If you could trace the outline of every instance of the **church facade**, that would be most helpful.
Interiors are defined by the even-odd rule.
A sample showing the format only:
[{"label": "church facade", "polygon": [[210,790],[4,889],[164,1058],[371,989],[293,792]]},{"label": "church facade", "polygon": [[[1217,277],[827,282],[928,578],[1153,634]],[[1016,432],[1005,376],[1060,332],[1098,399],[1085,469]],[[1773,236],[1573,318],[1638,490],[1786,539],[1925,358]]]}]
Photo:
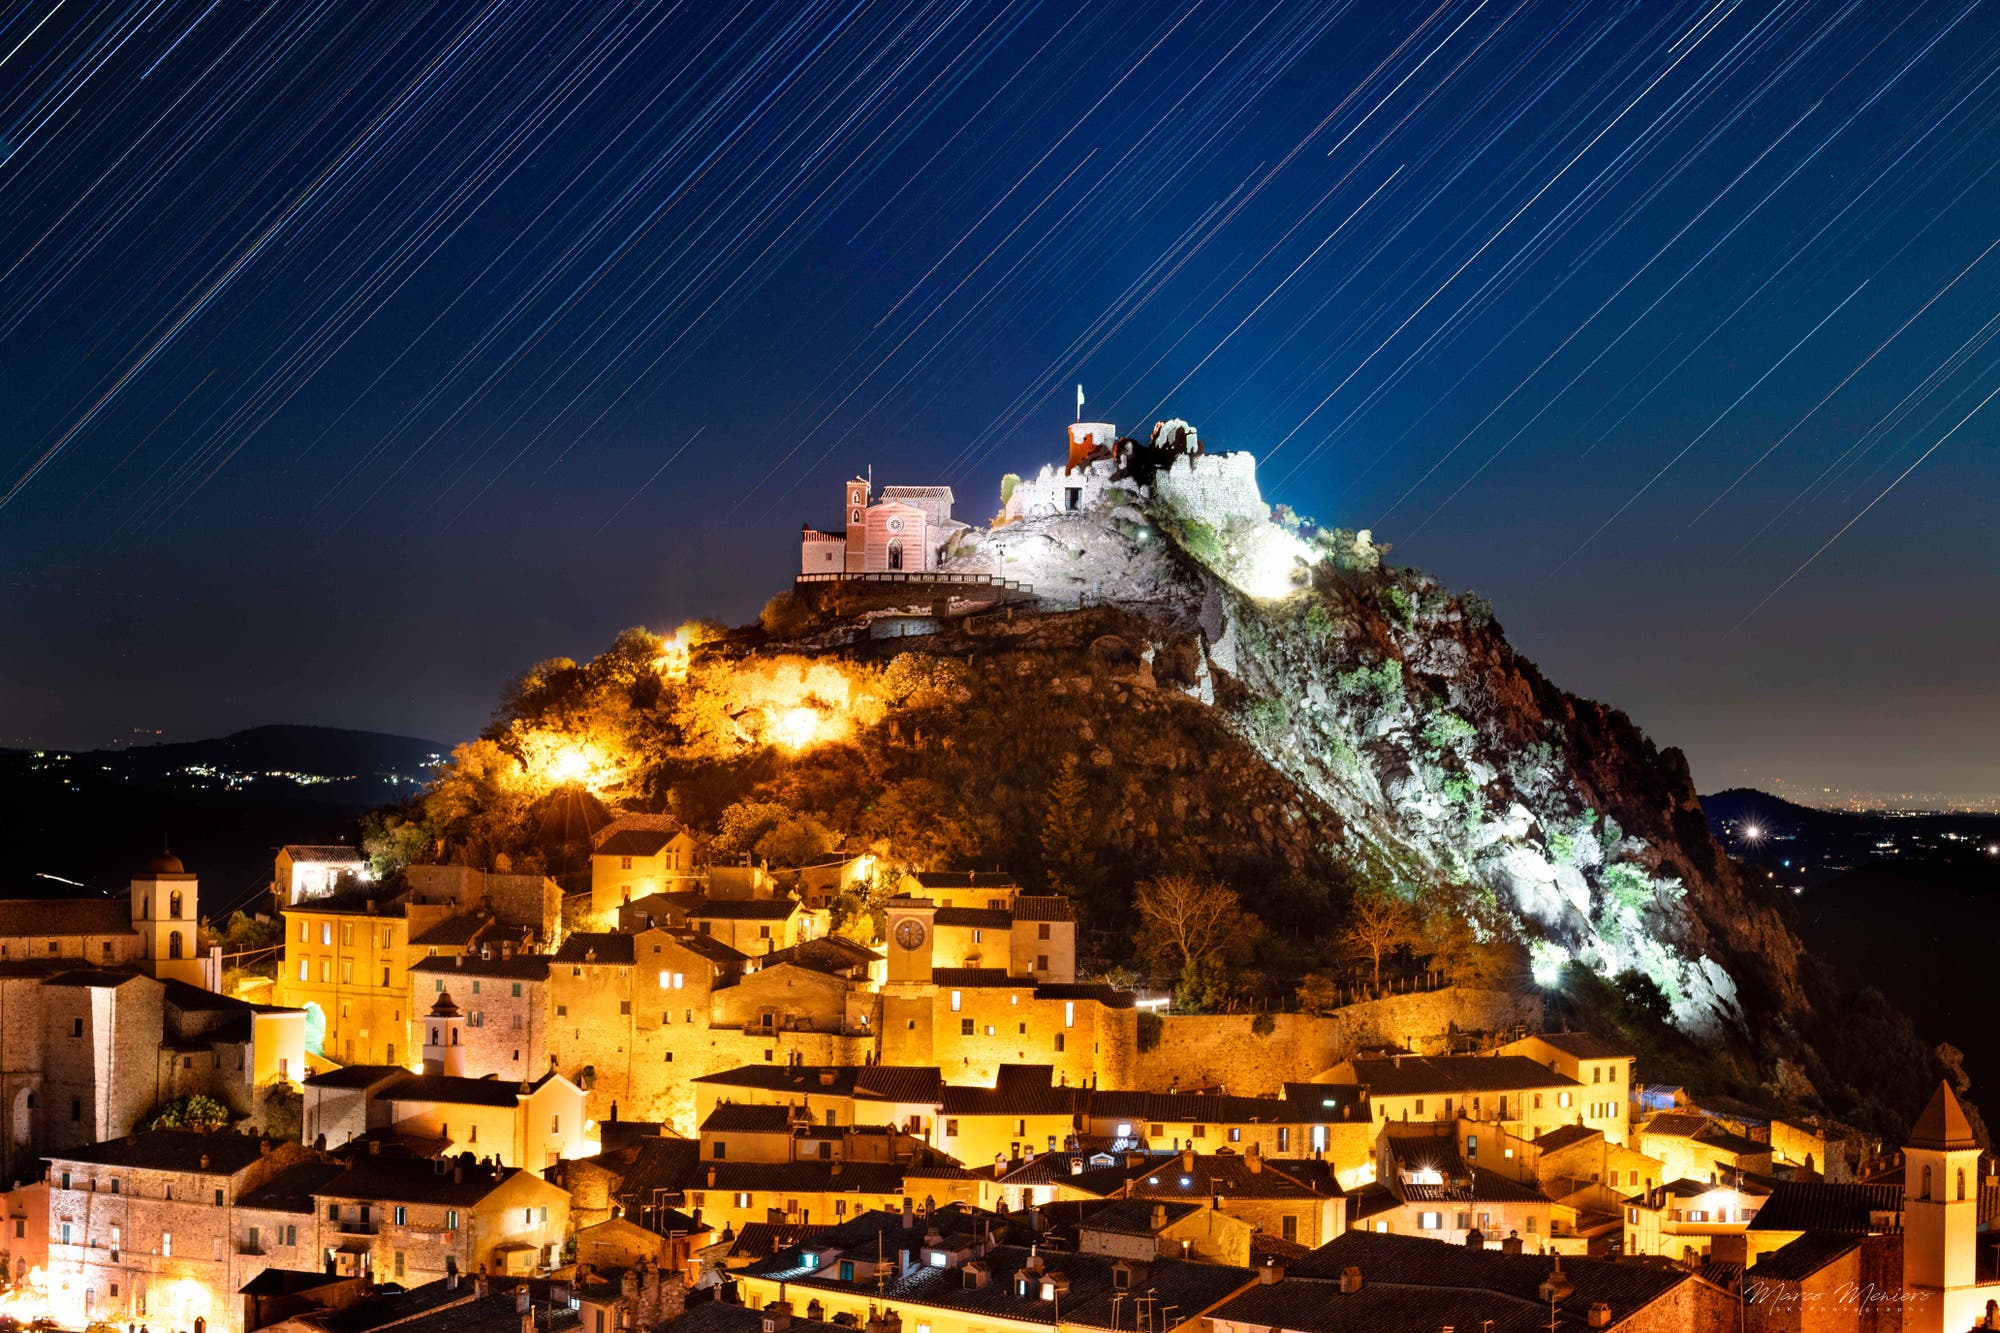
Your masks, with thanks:
[{"label": "church facade", "polygon": [[857,477],[843,484],[845,528],[828,532],[803,525],[800,576],[822,580],[881,574],[918,574],[937,570],[945,544],[968,526],[952,518],[954,495],[948,486],[887,486],[875,494],[870,481]]}]

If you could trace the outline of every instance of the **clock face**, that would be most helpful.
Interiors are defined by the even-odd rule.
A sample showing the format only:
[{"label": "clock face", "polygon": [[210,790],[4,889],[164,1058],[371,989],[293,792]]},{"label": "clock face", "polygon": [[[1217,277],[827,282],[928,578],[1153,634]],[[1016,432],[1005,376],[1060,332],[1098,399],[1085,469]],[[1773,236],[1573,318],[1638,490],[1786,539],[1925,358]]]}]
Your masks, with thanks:
[{"label": "clock face", "polygon": [[897,924],[894,930],[894,937],[899,946],[908,951],[914,951],[922,947],[926,937],[926,930],[922,922],[913,918],[905,918]]}]

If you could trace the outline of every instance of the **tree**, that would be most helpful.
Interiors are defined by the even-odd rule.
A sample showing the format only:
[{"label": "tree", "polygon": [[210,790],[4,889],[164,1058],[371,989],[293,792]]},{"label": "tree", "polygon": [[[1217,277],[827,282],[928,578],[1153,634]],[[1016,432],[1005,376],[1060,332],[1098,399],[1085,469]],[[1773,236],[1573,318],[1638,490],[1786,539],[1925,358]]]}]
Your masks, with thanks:
[{"label": "tree", "polygon": [[1100,879],[1096,858],[1093,813],[1089,800],[1088,781],[1076,754],[1067,754],[1047,789],[1048,806],[1041,833],[1044,866],[1049,886],[1073,898],[1085,896]]},{"label": "tree", "polygon": [[369,863],[370,872],[378,881],[392,878],[409,865],[420,861],[430,846],[429,835],[421,823],[391,811],[375,811],[363,817],[361,848]]},{"label": "tree", "polygon": [[1392,890],[1380,887],[1368,887],[1357,891],[1350,903],[1348,923],[1342,933],[1343,941],[1354,955],[1371,959],[1375,991],[1379,994],[1381,986],[1381,964],[1383,956],[1419,941],[1417,918],[1410,905]]},{"label": "tree", "polygon": [[1264,930],[1262,922],[1242,907],[1238,893],[1225,884],[1174,873],[1140,884],[1134,901],[1145,930],[1139,947],[1157,975],[1175,977],[1177,1010],[1200,1011],[1219,1008],[1231,990],[1229,967],[1249,959]]},{"label": "tree", "polygon": [[787,814],[771,825],[753,844],[754,853],[770,865],[780,867],[798,867],[816,863],[838,848],[842,841],[841,835],[810,814]]},{"label": "tree", "polygon": [[231,1117],[228,1108],[214,1099],[202,1094],[190,1094],[167,1101],[157,1109],[149,1124],[153,1128],[194,1130],[200,1132],[214,1132],[227,1127]]}]

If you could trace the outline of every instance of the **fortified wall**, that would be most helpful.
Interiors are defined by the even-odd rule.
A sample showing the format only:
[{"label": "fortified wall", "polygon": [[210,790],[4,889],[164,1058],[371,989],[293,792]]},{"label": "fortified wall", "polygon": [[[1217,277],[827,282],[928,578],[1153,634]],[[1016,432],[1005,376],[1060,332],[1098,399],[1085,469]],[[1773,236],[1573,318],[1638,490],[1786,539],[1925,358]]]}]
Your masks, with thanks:
[{"label": "fortified wall", "polygon": [[1225,1087],[1232,1095],[1282,1095],[1286,1081],[1300,1081],[1341,1062],[1367,1047],[1394,1044],[1424,1055],[1444,1050],[1451,1032],[1496,1031],[1522,1026],[1538,1030],[1543,1011],[1539,997],[1509,992],[1448,987],[1434,991],[1392,996],[1350,1005],[1329,1014],[1268,1014],[1273,1029],[1264,1035],[1253,1031],[1258,1015],[1164,1015],[1161,1039],[1152,1050],[1137,1054],[1135,1086],[1155,1089]]}]

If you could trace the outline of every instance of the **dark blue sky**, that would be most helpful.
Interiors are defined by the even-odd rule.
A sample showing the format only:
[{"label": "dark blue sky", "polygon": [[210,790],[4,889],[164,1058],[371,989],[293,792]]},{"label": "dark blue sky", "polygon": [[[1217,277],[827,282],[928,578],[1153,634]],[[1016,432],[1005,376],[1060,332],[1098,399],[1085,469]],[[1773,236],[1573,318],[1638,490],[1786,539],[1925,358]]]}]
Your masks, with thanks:
[{"label": "dark blue sky", "polygon": [[1395,544],[1397,556],[1492,597],[1515,642],[1565,685],[1624,705],[1659,741],[1688,748],[1699,782],[1995,795],[1995,496],[2000,268],[2000,5],[1989,3],[1222,3],[374,4],[37,0],[0,7],[0,738],[82,746],[148,727],[182,738],[281,719],[460,737],[481,723],[503,678],[538,657],[594,652],[620,627],[708,613],[744,620],[791,572],[799,522],[834,523],[838,480],[872,464],[878,481],[953,484],[966,519],[990,514],[1000,474],[1052,456],[1081,380],[1093,415],[1131,426],[1181,414],[1214,446],[1257,452],[1267,497]]}]

